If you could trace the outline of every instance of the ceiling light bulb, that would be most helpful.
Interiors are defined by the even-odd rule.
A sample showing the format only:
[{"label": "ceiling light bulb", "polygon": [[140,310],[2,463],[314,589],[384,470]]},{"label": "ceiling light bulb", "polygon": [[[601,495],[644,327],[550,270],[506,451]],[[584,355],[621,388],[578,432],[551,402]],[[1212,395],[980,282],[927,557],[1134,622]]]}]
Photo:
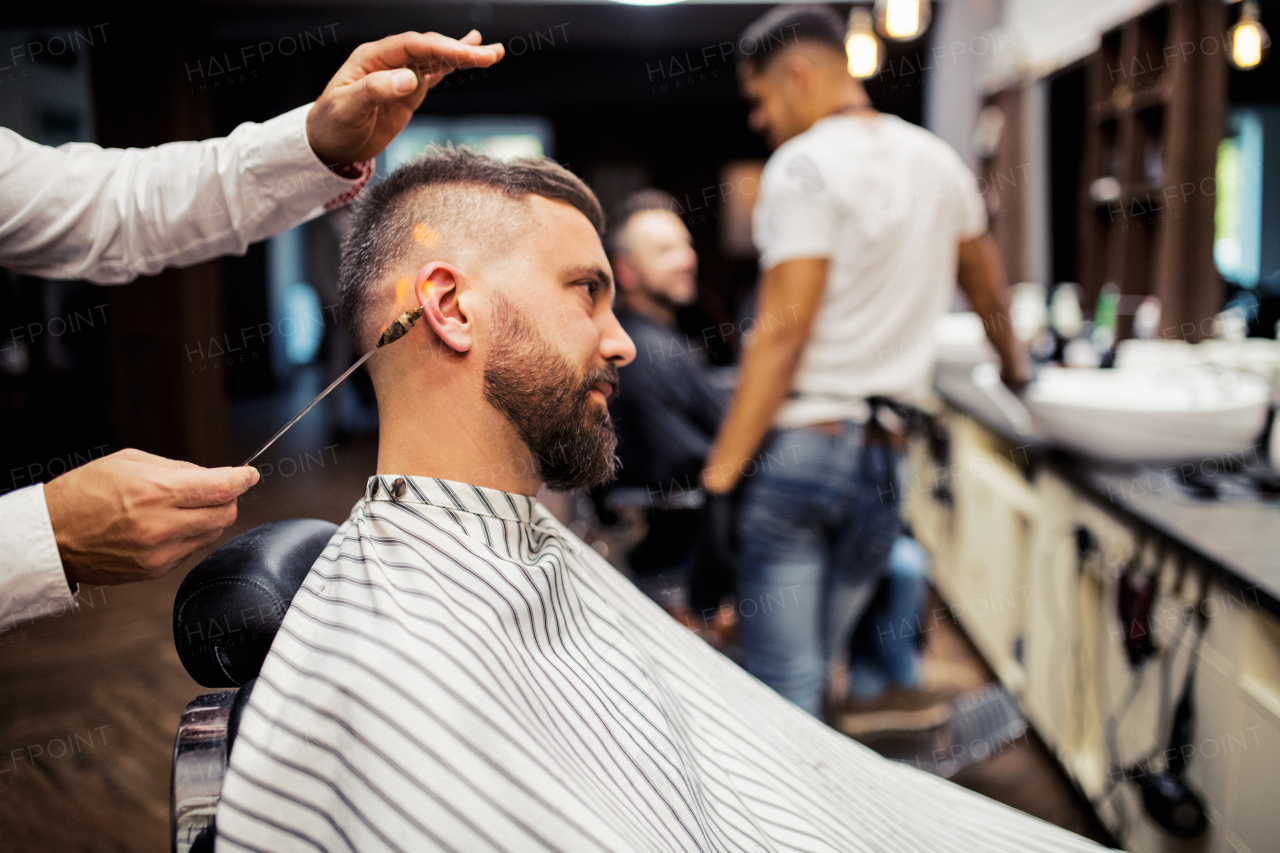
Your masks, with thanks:
[{"label": "ceiling light bulb", "polygon": [[875,0],[875,18],[878,31],[890,39],[905,41],[917,38],[928,27],[931,17],[931,5],[929,0]]},{"label": "ceiling light bulb", "polygon": [[866,79],[875,75],[879,70],[883,53],[880,42],[872,29],[871,16],[865,8],[855,6],[850,15],[849,30],[846,40],[846,49],[848,60],[848,70],[851,76],[858,79]]},{"label": "ceiling light bulb", "polygon": [[1264,59],[1271,42],[1267,30],[1258,22],[1259,12],[1257,4],[1251,0],[1244,2],[1240,21],[1230,31],[1231,47],[1230,61],[1236,68],[1244,70],[1256,67]]}]

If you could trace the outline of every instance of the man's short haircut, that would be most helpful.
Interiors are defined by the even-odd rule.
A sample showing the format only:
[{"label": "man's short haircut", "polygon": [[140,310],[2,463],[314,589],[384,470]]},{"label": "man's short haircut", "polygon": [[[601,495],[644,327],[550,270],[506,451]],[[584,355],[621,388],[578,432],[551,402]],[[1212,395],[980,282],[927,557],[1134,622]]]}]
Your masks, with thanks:
[{"label": "man's short haircut", "polygon": [[762,73],[775,58],[786,48],[801,42],[819,43],[832,48],[842,54],[845,50],[846,24],[843,18],[828,5],[780,5],[772,9],[745,30],[738,41],[742,63],[748,66],[752,74]]},{"label": "man's short haircut", "polygon": [[683,212],[674,196],[662,190],[654,188],[647,188],[638,191],[627,197],[617,211],[608,236],[606,246],[610,256],[626,249],[621,238],[632,218],[639,213],[656,210],[666,211],[678,216]]},{"label": "man's short haircut", "polygon": [[362,194],[355,207],[354,223],[344,241],[339,272],[339,291],[348,332],[360,352],[373,345],[382,327],[394,319],[389,303],[395,298],[394,289],[387,286],[386,277],[416,254],[427,257],[442,250],[457,251],[494,244],[534,223],[523,203],[530,194],[569,204],[584,214],[599,234],[604,230],[604,214],[592,190],[571,172],[547,158],[523,158],[504,162],[465,148],[430,146],[421,157],[402,166]]}]

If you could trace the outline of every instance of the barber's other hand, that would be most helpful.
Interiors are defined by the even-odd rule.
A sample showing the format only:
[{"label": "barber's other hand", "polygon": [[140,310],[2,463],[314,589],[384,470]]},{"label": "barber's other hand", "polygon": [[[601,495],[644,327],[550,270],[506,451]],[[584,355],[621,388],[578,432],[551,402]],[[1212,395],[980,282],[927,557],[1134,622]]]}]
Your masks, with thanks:
[{"label": "barber's other hand", "polygon": [[738,474],[740,466],[729,463],[720,463],[715,457],[714,448],[713,453],[705,462],[701,475],[701,485],[705,493],[709,495],[726,495],[733,491],[738,481]]},{"label": "barber's other hand", "polygon": [[703,531],[706,538],[705,542],[713,551],[721,565],[726,568],[727,575],[732,579],[733,559],[738,547],[738,523],[739,501],[736,492],[724,494],[706,493],[702,517]]},{"label": "barber's other hand", "polygon": [[60,555],[69,583],[112,585],[161,577],[192,553],[215,542],[237,516],[236,498],[259,480],[259,473],[250,467],[208,469],[126,448],[59,476],[45,485],[46,501]]},{"label": "barber's other hand", "polygon": [[1004,385],[1016,395],[1020,397],[1035,377],[1029,359],[1023,358],[1012,370],[1008,369],[1002,370],[1000,378]]},{"label": "barber's other hand", "polygon": [[363,162],[379,154],[405,126],[426,95],[426,91],[455,69],[492,66],[505,55],[502,44],[480,45],[481,35],[474,29],[459,41],[436,33],[409,32],[360,45],[337,72],[309,112],[306,124],[308,140],[317,156],[326,164]]}]

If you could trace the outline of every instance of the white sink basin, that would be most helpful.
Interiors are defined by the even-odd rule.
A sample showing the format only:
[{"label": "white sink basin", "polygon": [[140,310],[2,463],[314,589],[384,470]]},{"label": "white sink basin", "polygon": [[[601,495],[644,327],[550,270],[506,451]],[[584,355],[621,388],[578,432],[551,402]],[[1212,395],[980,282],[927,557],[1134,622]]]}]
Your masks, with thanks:
[{"label": "white sink basin", "polygon": [[1200,365],[1256,375],[1271,383],[1273,402],[1280,404],[1280,340],[1255,338],[1235,341],[1208,340],[1195,344],[1174,340],[1127,340],[1120,343],[1116,358],[1116,368],[1181,365]]},{"label": "white sink basin", "polygon": [[998,363],[999,358],[987,338],[985,328],[978,314],[971,312],[952,312],[940,316],[935,323],[933,333],[937,360],[943,363],[969,365],[991,362]]},{"label": "white sink basin", "polygon": [[1265,425],[1270,395],[1267,381],[1255,376],[1194,365],[1172,365],[1106,369],[1043,368],[1024,397],[1039,435],[1044,439],[1099,458],[1129,462],[1167,462],[1238,454],[1255,445]]}]

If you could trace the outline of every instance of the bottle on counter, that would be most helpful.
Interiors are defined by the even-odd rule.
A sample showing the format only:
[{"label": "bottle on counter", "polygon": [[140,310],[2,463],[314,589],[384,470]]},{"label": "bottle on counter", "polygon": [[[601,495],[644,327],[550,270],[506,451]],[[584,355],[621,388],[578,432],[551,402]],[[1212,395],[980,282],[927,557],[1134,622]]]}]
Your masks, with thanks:
[{"label": "bottle on counter", "polygon": [[1051,359],[1056,349],[1056,340],[1048,328],[1047,292],[1045,286],[1038,282],[1020,282],[1012,287],[1011,310],[1011,319],[1016,335],[1027,347],[1033,359],[1039,363]]},{"label": "bottle on counter", "polygon": [[1058,340],[1058,349],[1063,365],[1070,367],[1097,367],[1099,363],[1097,352],[1089,340],[1093,325],[1083,319],[1079,286],[1074,283],[1064,281],[1055,287],[1049,306],[1049,323]]},{"label": "bottle on counter", "polygon": [[1109,366],[1114,363],[1114,352],[1117,336],[1117,325],[1120,296],[1120,288],[1113,282],[1108,282],[1102,287],[1095,305],[1093,328],[1090,341],[1097,352],[1100,365]]},{"label": "bottle on counter", "polygon": [[1079,288],[1075,283],[1063,282],[1057,285],[1052,296],[1049,312],[1049,322],[1054,332],[1064,341],[1072,340],[1080,334],[1083,320]]},{"label": "bottle on counter", "polygon": [[1138,339],[1145,340],[1152,340],[1158,336],[1162,309],[1160,299],[1153,295],[1145,297],[1135,311],[1133,323],[1133,336]]}]

